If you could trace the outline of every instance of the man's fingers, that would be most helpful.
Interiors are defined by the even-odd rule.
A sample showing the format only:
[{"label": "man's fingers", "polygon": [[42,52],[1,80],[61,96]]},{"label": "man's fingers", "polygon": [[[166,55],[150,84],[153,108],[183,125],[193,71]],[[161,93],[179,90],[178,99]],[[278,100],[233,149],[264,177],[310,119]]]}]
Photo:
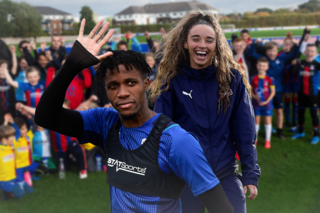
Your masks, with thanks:
[{"label": "man's fingers", "polygon": [[[85,21],[87,20],[83,19],[82,19],[79,31],[79,38],[82,38],[84,33]],[[44,41],[43,43],[41,43],[43,46]]]},{"label": "man's fingers", "polygon": [[99,28],[103,22],[103,20],[100,20],[92,30],[89,35],[88,38],[93,38]]},{"label": "man's fingers", "polygon": [[247,186],[245,186],[243,187],[244,191],[244,194],[248,193],[247,192]]},{"label": "man's fingers", "polygon": [[[109,39],[110,39],[113,34],[114,30],[112,29],[110,30],[109,31],[106,35],[105,35],[103,39],[101,39],[98,43],[101,47],[106,43],[107,43]],[[108,25],[109,27],[109,22]]]},{"label": "man's fingers", "polygon": [[108,22],[106,22],[101,29],[94,38],[95,41],[98,41],[100,38],[101,40],[101,38],[107,30],[110,23]]},{"label": "man's fingers", "polygon": [[96,57],[100,60],[100,61],[104,59],[113,55],[113,53],[111,52],[107,52],[102,55]]}]

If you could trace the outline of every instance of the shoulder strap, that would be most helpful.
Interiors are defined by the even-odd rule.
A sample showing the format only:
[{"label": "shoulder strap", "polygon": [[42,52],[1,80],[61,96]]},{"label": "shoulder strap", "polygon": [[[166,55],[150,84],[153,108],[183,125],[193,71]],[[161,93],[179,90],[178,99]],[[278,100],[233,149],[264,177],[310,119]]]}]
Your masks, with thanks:
[{"label": "shoulder strap", "polygon": [[160,115],[156,122],[155,123],[153,128],[149,135],[148,140],[155,141],[159,141],[163,131],[171,121],[172,120],[168,117],[162,114],[160,114]]}]

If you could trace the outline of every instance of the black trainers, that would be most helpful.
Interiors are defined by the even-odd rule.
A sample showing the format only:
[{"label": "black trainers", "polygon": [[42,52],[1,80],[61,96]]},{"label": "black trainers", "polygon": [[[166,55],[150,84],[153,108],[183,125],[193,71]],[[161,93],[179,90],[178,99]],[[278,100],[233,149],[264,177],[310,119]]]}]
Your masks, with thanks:
[{"label": "black trainers", "polygon": [[291,125],[290,122],[285,122],[283,126],[284,128],[288,128],[292,126]]},{"label": "black trainers", "polygon": [[282,134],[278,134],[278,137],[283,140],[287,140],[286,139]]},{"label": "black trainers", "polygon": [[3,191],[1,191],[1,201],[6,201],[10,199],[10,193]]}]

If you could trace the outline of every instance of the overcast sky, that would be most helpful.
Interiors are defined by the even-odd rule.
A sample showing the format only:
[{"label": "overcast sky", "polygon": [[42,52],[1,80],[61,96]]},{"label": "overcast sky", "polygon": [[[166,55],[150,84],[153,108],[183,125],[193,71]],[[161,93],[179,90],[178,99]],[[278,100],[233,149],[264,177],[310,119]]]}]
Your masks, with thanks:
[{"label": "overcast sky", "polygon": [[[117,13],[129,6],[142,6],[149,3],[158,3],[167,2],[171,0],[134,0],[136,1],[128,0],[56,0],[52,1],[36,0],[25,0],[23,1],[35,6],[50,6],[55,8],[72,14],[73,16],[78,17],[82,6],[86,5],[90,7],[94,12],[100,16],[112,16]],[[264,7],[268,7],[272,9],[283,8],[296,8],[298,5],[308,1],[308,0],[246,0],[198,0],[208,4],[214,7],[224,14],[228,13],[237,12],[254,11],[258,8]],[[15,1],[22,2],[19,0],[12,0]]]}]

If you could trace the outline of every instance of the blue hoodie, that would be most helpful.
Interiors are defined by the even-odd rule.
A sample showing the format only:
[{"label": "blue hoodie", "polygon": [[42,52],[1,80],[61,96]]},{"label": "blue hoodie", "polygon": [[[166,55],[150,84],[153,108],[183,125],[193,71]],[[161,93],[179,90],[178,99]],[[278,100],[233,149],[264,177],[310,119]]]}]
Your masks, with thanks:
[{"label": "blue hoodie", "polygon": [[170,82],[170,86],[169,90],[164,92],[157,98],[154,111],[165,114],[187,131],[195,134],[198,138],[206,157],[214,172],[220,180],[227,176],[234,174],[238,166],[235,156],[237,150],[241,161],[242,175],[242,181],[243,185],[254,185],[258,187],[258,181],[261,173],[260,168],[257,163],[257,155],[256,148],[254,144],[256,136],[254,115],[251,100],[248,94],[239,72],[232,69],[233,77],[232,75],[231,89],[233,93],[230,97],[230,106],[224,114],[224,110],[218,113],[218,104],[220,87],[216,77],[216,68],[212,65],[201,70],[195,70],[185,63],[181,66],[181,70]]}]

